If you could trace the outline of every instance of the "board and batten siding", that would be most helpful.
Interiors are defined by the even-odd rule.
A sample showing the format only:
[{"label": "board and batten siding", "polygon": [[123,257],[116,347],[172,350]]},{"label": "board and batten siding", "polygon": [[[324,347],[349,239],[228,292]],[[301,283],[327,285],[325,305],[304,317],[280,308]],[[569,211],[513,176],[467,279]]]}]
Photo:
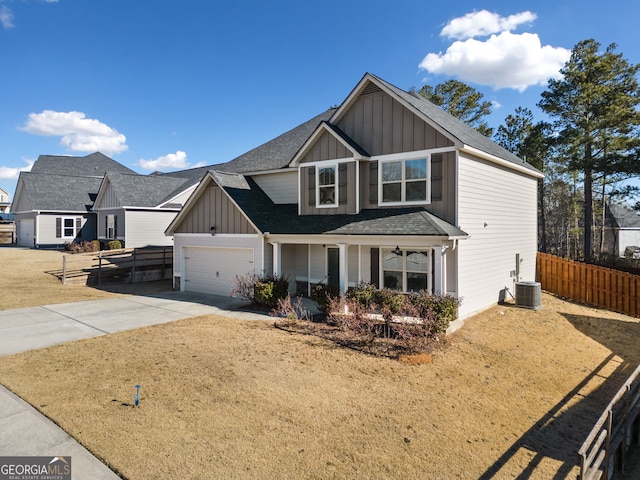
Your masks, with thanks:
[{"label": "board and batten siding", "polygon": [[372,83],[362,93],[337,124],[340,129],[367,152],[370,156],[374,156],[452,146],[454,143],[399,102],[388,95]]},{"label": "board and batten siding", "polygon": [[356,162],[352,161],[350,162],[342,162],[338,164],[338,206],[334,207],[316,208],[316,199],[315,166],[306,167],[300,166],[300,209],[302,215],[324,215],[347,214],[357,214],[356,203]]},{"label": "board and batten siding", "polygon": [[105,189],[105,191],[101,199],[100,204],[96,207],[101,208],[112,208],[121,206],[121,205],[118,199],[115,191],[111,183],[108,183]]},{"label": "board and batten siding", "polygon": [[256,233],[255,229],[249,222],[242,212],[238,209],[225,192],[216,184],[210,183],[204,190],[193,206],[187,214],[182,220],[176,229],[176,233],[210,233],[211,226],[215,226],[215,230],[216,234],[251,234]]},{"label": "board and batten siding", "polygon": [[458,196],[459,208],[458,225],[471,237],[460,241],[457,248],[458,270],[458,294],[463,300],[458,314],[462,319],[498,303],[499,292],[506,287],[514,294],[516,278],[511,276],[511,272],[516,270],[516,254],[520,254],[520,281],[535,281],[537,241],[537,178],[496,166],[486,161],[459,154],[459,187]]},{"label": "board and batten siding", "polygon": [[353,153],[348,149],[333,135],[328,132],[325,132],[318,137],[313,145],[300,161],[302,163],[349,158],[353,157]]},{"label": "board and batten siding", "polygon": [[173,241],[171,236],[165,236],[164,232],[168,226],[175,217],[178,212],[154,211],[145,211],[129,210],[126,212],[125,223],[126,233],[125,244],[127,248],[139,248],[149,246],[171,246]]},{"label": "board and batten siding", "polygon": [[269,174],[251,176],[256,183],[267,195],[275,204],[295,204],[298,202],[297,183],[297,170],[293,170]]}]

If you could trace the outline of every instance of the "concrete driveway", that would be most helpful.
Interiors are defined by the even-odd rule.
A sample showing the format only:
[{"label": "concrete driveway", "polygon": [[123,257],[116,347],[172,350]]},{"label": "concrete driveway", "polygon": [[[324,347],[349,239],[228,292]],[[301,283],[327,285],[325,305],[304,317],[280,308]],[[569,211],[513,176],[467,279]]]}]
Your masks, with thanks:
[{"label": "concrete driveway", "polygon": [[166,292],[147,296],[133,295],[107,299],[71,303],[67,303],[0,311],[0,356],[13,354],[66,342],[157,324],[164,323],[205,314],[217,314],[239,318],[260,320],[269,319],[268,315],[237,310],[247,302],[233,298],[182,292]]},{"label": "concrete driveway", "polygon": [[[0,311],[0,356],[8,355],[71,341],[113,333],[205,314],[216,314],[251,320],[262,320],[271,319],[266,315],[236,310],[245,303],[237,299],[180,292],[169,292],[147,296],[127,296],[100,300]],[[72,456],[72,479],[119,480],[118,476],[65,432],[30,405],[1,385],[0,387],[0,456]]]}]

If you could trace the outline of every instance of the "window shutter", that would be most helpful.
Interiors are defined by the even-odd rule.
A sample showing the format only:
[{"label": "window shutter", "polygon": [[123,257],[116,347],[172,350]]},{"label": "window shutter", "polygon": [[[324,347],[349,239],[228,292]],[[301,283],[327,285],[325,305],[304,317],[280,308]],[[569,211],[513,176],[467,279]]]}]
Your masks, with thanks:
[{"label": "window shutter", "polygon": [[371,282],[376,288],[380,288],[379,283],[379,248],[371,248],[370,252],[371,276]]},{"label": "window shutter", "polygon": [[80,236],[81,231],[82,227],[82,217],[76,217],[76,236]]},{"label": "window shutter", "polygon": [[308,206],[315,206],[315,187],[316,189],[315,180],[315,167],[309,167],[308,170]]},{"label": "window shutter", "polygon": [[118,234],[117,219],[117,215],[114,215],[114,239],[117,239]]},{"label": "window shutter", "polygon": [[108,238],[108,215],[105,215],[105,229],[104,234],[105,238]]},{"label": "window shutter", "polygon": [[369,167],[369,203],[374,205],[378,203],[378,162],[370,162]]},{"label": "window shutter", "polygon": [[438,201],[442,200],[443,196],[442,187],[443,183],[442,179],[443,165],[443,159],[441,154],[431,156],[431,201]]},{"label": "window shutter", "polygon": [[343,205],[347,204],[348,199],[348,195],[347,180],[348,182],[347,163],[340,163],[338,167],[338,185],[339,189],[338,193],[339,197],[339,204]]},{"label": "window shutter", "polygon": [[61,238],[62,236],[62,219],[59,217],[57,217],[56,220],[56,238]]}]

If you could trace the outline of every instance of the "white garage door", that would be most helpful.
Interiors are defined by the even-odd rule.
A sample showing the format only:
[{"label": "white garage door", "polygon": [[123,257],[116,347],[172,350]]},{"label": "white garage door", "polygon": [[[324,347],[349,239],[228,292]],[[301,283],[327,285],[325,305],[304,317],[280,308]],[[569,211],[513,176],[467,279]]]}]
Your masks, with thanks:
[{"label": "white garage door", "polygon": [[17,245],[21,247],[27,247],[31,248],[35,246],[33,241],[34,235],[34,219],[21,219],[17,221],[16,225],[17,233]]},{"label": "white garage door", "polygon": [[234,280],[237,275],[245,275],[254,269],[254,251],[250,248],[220,248],[184,247],[184,287],[185,291],[228,296],[235,285]]}]

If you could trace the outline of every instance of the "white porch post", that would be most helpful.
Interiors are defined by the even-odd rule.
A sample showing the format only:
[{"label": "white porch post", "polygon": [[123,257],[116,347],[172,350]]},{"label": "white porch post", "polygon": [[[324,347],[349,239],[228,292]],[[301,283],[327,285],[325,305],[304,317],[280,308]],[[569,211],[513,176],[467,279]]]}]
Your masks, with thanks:
[{"label": "white porch post", "polygon": [[345,294],[348,287],[348,245],[344,244],[338,244],[339,252],[339,286],[341,294]]},{"label": "white porch post", "polygon": [[443,246],[434,248],[434,279],[433,292],[437,294],[446,294],[446,287],[447,283],[446,276],[446,254],[447,246]]},{"label": "white porch post", "polygon": [[273,251],[273,272],[274,276],[282,275],[281,266],[281,243],[277,242],[272,243]]}]

